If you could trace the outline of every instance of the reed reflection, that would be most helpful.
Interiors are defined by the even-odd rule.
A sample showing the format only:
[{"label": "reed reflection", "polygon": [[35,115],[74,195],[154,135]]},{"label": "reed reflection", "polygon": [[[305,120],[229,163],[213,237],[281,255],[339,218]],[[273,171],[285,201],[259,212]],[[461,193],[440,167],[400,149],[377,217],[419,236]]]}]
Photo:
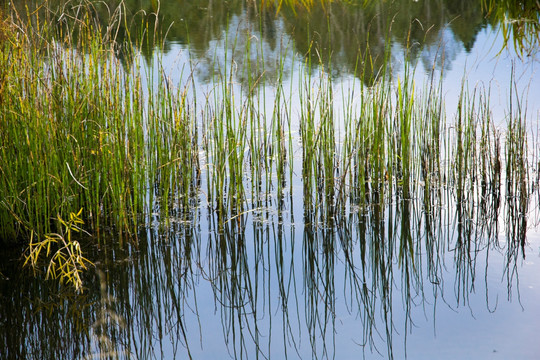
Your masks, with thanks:
[{"label": "reed reflection", "polygon": [[[501,200],[497,175],[486,183],[475,182],[471,196],[458,197],[458,191],[449,197],[438,198],[437,193],[446,194],[439,183],[423,183],[417,196],[407,199],[398,196],[390,203],[383,203],[377,191],[368,192],[369,202],[363,207],[325,223],[313,212],[309,202],[303,204],[303,226],[294,226],[285,216],[293,204],[284,199],[274,199],[277,211],[270,207],[223,221],[216,212],[169,222],[140,235],[138,245],[116,249],[103,246],[96,250],[98,272],[88,274],[84,296],[68,292],[52,282],[22,280],[23,290],[14,284],[18,273],[4,263],[0,272],[11,279],[1,281],[3,348],[7,358],[51,354],[61,358],[85,357],[109,353],[122,358],[130,356],[141,358],[184,354],[190,358],[219,345],[206,343],[216,337],[216,329],[222,335],[224,348],[233,358],[310,355],[316,358],[340,356],[343,344],[341,318],[352,315],[357,331],[352,336],[354,344],[367,354],[379,351],[391,358],[398,350],[396,340],[414,334],[414,309],[436,307],[439,301],[454,307],[468,306],[481,278],[486,280],[491,257],[503,254],[509,297],[518,290],[518,256],[521,252],[521,236],[527,223],[519,213],[519,193],[503,202],[505,217],[512,218],[503,234],[507,241],[500,241],[497,212]],[[207,226],[207,238],[201,236],[201,226]],[[493,304],[485,303],[491,312]]]}]

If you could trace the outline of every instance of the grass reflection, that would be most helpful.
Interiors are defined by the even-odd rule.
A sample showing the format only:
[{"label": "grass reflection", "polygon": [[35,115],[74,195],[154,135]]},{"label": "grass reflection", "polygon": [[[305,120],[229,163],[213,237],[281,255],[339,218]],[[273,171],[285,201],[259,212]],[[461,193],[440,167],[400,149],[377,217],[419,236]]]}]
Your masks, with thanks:
[{"label": "grass reflection", "polygon": [[530,153],[535,141],[527,128],[527,114],[513,83],[506,123],[496,127],[491,114],[489,90],[470,89],[464,80],[454,118],[447,119],[441,74],[434,74],[428,85],[414,83],[414,69],[406,68],[403,77],[393,83],[390,57],[385,51],[384,68],[376,79],[364,69],[371,81],[340,89],[324,56],[304,59],[295,83],[287,90],[285,57],[279,58],[270,84],[263,75],[265,64],[251,59],[264,57],[263,45],[251,36],[241,37],[242,44],[230,44],[234,55],[225,52],[220,68],[211,74],[212,86],[199,90],[192,83],[175,90],[156,59],[156,67],[142,68],[135,58],[129,70],[90,19],[84,16],[77,28],[82,43],[72,48],[40,35],[43,29],[32,22],[2,50],[0,61],[13,71],[3,77],[1,98],[1,236],[11,239],[24,232],[48,233],[54,213],[85,207],[98,244],[86,242],[85,254],[96,263],[97,272],[87,271],[84,296],[51,282],[26,278],[18,263],[0,264],[0,333],[7,334],[0,345],[8,358],[77,358],[101,355],[123,358],[180,357],[197,358],[208,353],[229,354],[231,358],[304,356],[316,358],[340,357],[346,351],[378,352],[392,359],[402,352],[395,339],[405,338],[414,330],[416,308],[434,310],[441,301],[453,309],[470,305],[483,271],[485,282],[492,257],[502,253],[508,298],[517,292],[519,258],[526,252],[528,217],[538,201],[538,158]]},{"label": "grass reflection", "polygon": [[[126,359],[129,354],[138,358],[181,356],[196,358],[206,351],[226,351],[233,358],[305,356],[320,358],[339,356],[345,335],[367,355],[377,351],[390,358],[403,351],[396,339],[403,339],[413,332],[418,307],[432,309],[440,303],[452,308],[467,307],[483,279],[487,280],[490,258],[500,253],[504,259],[503,265],[507,275],[508,297],[518,291],[511,289],[518,283],[519,234],[526,222],[511,222],[502,234],[493,213],[501,203],[506,204],[497,191],[487,191],[483,197],[472,196],[460,199],[455,195],[443,199],[432,196],[429,206],[421,196],[410,199],[398,197],[388,206],[375,201],[361,210],[339,218],[333,226],[321,226],[312,213],[304,211],[303,226],[294,226],[283,216],[290,203],[284,201],[279,212],[267,209],[219,224],[218,213],[213,212],[187,221],[170,223],[167,229],[157,226],[145,235],[141,234],[139,243],[128,248],[101,246],[93,256],[99,258],[95,265],[103,275],[87,274],[85,295],[62,291],[55,282],[25,281],[25,292],[11,282],[2,280],[2,318],[10,321],[1,324],[17,329],[4,339],[3,347],[12,356],[53,353],[63,358],[90,356],[107,353]],[[342,321],[350,317],[354,320],[354,333],[344,333]],[[1,270],[6,277],[16,276],[11,269],[4,265]],[[73,334],[68,342],[61,336],[67,329]],[[504,212],[511,217],[515,209],[509,204]],[[207,227],[208,238],[201,238],[201,226]],[[25,336],[24,346],[17,346],[20,336]],[[42,337],[52,339],[46,343],[39,341]],[[482,193],[480,182],[476,191]],[[20,300],[12,301],[16,293]],[[19,317],[7,316],[16,312]]]}]

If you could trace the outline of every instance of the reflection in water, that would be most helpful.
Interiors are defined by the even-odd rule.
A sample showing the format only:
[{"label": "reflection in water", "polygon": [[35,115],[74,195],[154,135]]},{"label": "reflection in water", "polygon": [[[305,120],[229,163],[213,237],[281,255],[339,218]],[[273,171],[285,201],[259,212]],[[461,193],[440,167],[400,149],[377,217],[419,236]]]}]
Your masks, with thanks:
[{"label": "reflection in water", "polygon": [[[357,357],[358,352],[401,358],[409,337],[415,337],[419,316],[436,316],[436,308],[442,304],[454,310],[485,299],[488,311],[497,311],[491,295],[502,289],[488,285],[492,270],[504,273],[503,293],[509,298],[516,294],[521,257],[525,255],[528,215],[536,205],[538,179],[529,179],[534,169],[527,168],[526,134],[518,112],[503,140],[490,127],[487,113],[470,123],[458,116],[453,144],[440,144],[440,123],[422,123],[417,154],[411,155],[402,144],[412,138],[398,120],[387,129],[376,128],[377,122],[366,115],[360,126],[366,135],[352,145],[350,179],[337,159],[332,107],[301,111],[311,116],[301,120],[302,146],[323,137],[332,151],[310,152],[310,148],[302,148],[302,177],[287,190],[285,159],[267,165],[272,149],[265,147],[267,134],[251,133],[249,161],[260,163],[246,170],[243,148],[221,160],[217,151],[209,151],[225,168],[235,160],[241,175],[251,170],[249,180],[235,182],[234,172],[214,175],[215,183],[200,183],[198,179],[184,185],[194,194],[205,192],[215,201],[206,207],[196,199],[181,200],[156,193],[156,209],[161,211],[136,243],[122,247],[99,245],[85,251],[96,264],[96,271],[87,273],[85,295],[78,295],[52,281],[35,280],[20,271],[20,261],[0,264],[0,357],[9,359],[30,358],[90,358],[104,355],[139,358],[222,358],[226,352],[231,358]],[[410,60],[421,59],[427,67],[448,65],[462,46],[468,51],[485,22],[480,6],[466,1],[370,2],[367,6],[331,4],[295,13],[285,7],[278,16],[242,1],[220,2],[138,2],[134,8],[126,1],[126,8],[160,13],[162,23],[176,23],[168,31],[163,51],[173,42],[189,45],[203,80],[212,80],[216,63],[225,77],[235,74],[240,84],[257,84],[263,75],[272,81],[289,75],[283,65],[284,49],[291,47],[309,62],[326,66],[333,77],[346,73],[360,74],[367,83],[373,82],[388,58],[384,55],[392,38],[392,48],[411,48]],[[398,155],[387,159],[388,169],[372,158],[389,156],[374,142],[372,134],[396,136],[387,142]],[[332,88],[319,93],[326,99],[300,88],[304,107],[332,103]],[[208,136],[212,133],[215,119],[234,112],[225,104],[204,120]],[[435,95],[420,118],[440,118],[442,111]],[[247,98],[242,116],[257,118],[260,104]],[[339,180],[350,186],[350,202],[341,199]],[[220,67],[232,63],[226,56],[233,56],[242,72]],[[241,127],[231,119],[234,136],[246,137]],[[374,104],[374,117],[387,111],[386,104]],[[420,167],[409,169],[413,155],[421,156]],[[272,126],[285,128],[286,119],[272,119]],[[285,154],[283,138],[270,141]],[[447,157],[452,164],[446,168],[436,162]],[[232,50],[221,54],[214,50],[215,45]],[[145,48],[147,60],[152,58],[153,47]],[[226,200],[210,194],[235,194]],[[407,97],[397,107],[406,111]],[[173,213],[172,217],[162,222],[160,215]],[[289,109],[275,114],[290,117]],[[388,170],[399,172],[394,179]],[[466,170],[479,165],[480,171]],[[271,134],[284,134],[281,128]],[[485,287],[485,294],[474,294]],[[292,197],[302,193],[301,201]]]},{"label": "reflection in water", "polygon": [[[333,77],[353,74],[370,85],[386,70],[385,66],[391,64],[398,71],[403,54],[407,48],[407,59],[413,63],[420,60],[427,72],[434,66],[450,68],[460,51],[470,52],[480,31],[488,26],[502,27],[506,46],[514,35],[513,43],[521,53],[533,54],[535,46],[538,42],[538,5],[527,2],[523,6],[508,4],[494,4],[484,1],[419,0],[369,1],[365,2],[315,1],[309,9],[299,6],[294,8],[283,6],[277,14],[274,7],[258,6],[258,1],[166,1],[136,0],[138,1],[93,2],[91,6],[103,32],[109,31],[109,24],[116,23],[114,32],[119,46],[118,55],[127,65],[132,63],[133,52],[129,41],[140,41],[140,34],[147,34],[141,48],[144,57],[151,63],[155,51],[168,52],[175,43],[189,48],[193,61],[203,68],[198,70],[202,79],[211,80],[213,72],[220,69],[224,62],[218,58],[226,52],[241,64],[249,60],[260,74],[275,80],[278,76],[279,62],[294,53],[311,65],[323,65]],[[80,11],[78,1],[48,0],[47,6],[37,7],[60,25],[68,26],[70,15]],[[20,15],[26,13],[22,3],[17,3]],[[120,16],[127,16],[125,21],[113,21]],[[250,54],[245,52],[246,44],[250,44]],[[239,83],[246,83],[245,79],[239,78]]]},{"label": "reflection in water", "polygon": [[[414,335],[419,307],[428,315],[441,303],[454,308],[466,307],[484,297],[474,294],[481,281],[486,281],[485,301],[489,301],[488,291],[498,293],[502,289],[488,287],[488,269],[493,258],[501,263],[507,276],[503,286],[509,298],[516,291],[511,289],[518,282],[519,254],[523,254],[521,234],[525,234],[524,198],[501,198],[500,181],[473,184],[467,197],[426,186],[412,200],[396,196],[388,206],[380,204],[376,192],[369,192],[370,205],[339,216],[329,223],[320,223],[307,203],[308,209],[285,199],[274,199],[277,206],[257,210],[228,221],[220,221],[218,213],[195,210],[195,218],[173,221],[167,226],[157,225],[144,234],[138,244],[123,248],[96,247],[91,255],[96,260],[97,272],[87,274],[85,295],[77,295],[51,281],[34,280],[17,272],[18,262],[2,265],[1,273],[10,279],[1,280],[1,317],[3,358],[31,358],[40,357],[73,358],[110,354],[123,358],[129,354],[134,358],[210,357],[227,351],[232,358],[301,356],[319,358],[351,356],[359,351],[369,354],[379,352],[389,357],[403,353],[401,342]],[[498,215],[501,211],[509,221],[504,236],[500,238]],[[293,214],[304,213],[303,225],[295,224]],[[507,186],[518,186],[520,179],[507,180]],[[486,303],[488,309],[496,312],[496,304]]]}]

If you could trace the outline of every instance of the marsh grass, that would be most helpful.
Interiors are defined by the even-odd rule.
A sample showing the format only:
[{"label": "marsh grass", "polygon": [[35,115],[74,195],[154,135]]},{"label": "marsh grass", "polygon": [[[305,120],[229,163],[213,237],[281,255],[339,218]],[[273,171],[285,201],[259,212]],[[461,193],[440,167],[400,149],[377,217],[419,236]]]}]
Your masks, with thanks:
[{"label": "marsh grass", "polygon": [[[114,221],[119,229],[129,229],[133,220],[131,215],[141,205],[136,190],[137,177],[136,138],[141,135],[140,126],[135,126],[142,114],[137,84],[125,77],[118,62],[93,31],[91,23],[83,18],[80,27],[80,49],[64,49],[61,42],[43,37],[47,32],[47,23],[42,25],[46,29],[29,25],[21,30],[19,41],[7,50],[13,70],[7,81],[8,96],[3,99],[2,133],[4,142],[3,163],[11,166],[3,168],[4,189],[9,189],[10,193],[3,196],[3,213],[20,214],[17,225],[3,228],[8,230],[22,231],[33,231],[39,234],[51,232],[51,214],[70,212],[78,207],[87,209],[92,227],[98,229],[102,212],[114,214]],[[87,51],[88,57],[79,53]],[[14,139],[25,140],[21,144]],[[111,197],[118,200],[111,203]]]},{"label": "marsh grass", "polygon": [[153,189],[162,200],[162,206],[167,211],[172,198],[179,197],[179,206],[184,209],[190,204],[188,200],[196,183],[198,164],[197,153],[192,145],[197,143],[197,133],[185,95],[185,90],[176,92],[168,87],[166,78],[162,77],[158,84],[148,83],[148,88],[144,88],[140,65],[135,63],[126,66],[115,55],[115,42],[94,27],[89,14],[81,10],[73,25],[76,38],[69,32],[56,38],[47,35],[52,25],[38,18],[34,23],[20,23],[18,36],[2,52],[4,64],[11,72],[5,79],[6,96],[2,98],[3,179],[2,214],[2,238],[13,239],[22,233],[46,234],[53,231],[52,215],[68,213],[84,207],[89,228],[99,232],[112,227],[132,238],[140,224],[139,216],[151,210],[147,200]]},{"label": "marsh grass", "polygon": [[[230,357],[266,356],[277,340],[265,330],[280,323],[266,313],[280,314],[285,352],[299,352],[305,330],[313,357],[333,357],[340,300],[344,298],[346,311],[363,324],[356,338],[364,351],[384,352],[392,359],[396,331],[409,334],[414,326],[411,310],[418,302],[427,307],[426,288],[447,305],[451,297],[442,284],[445,269],[451,266],[444,256],[450,251],[456,271],[453,288],[458,305],[469,306],[469,296],[479,277],[476,265],[481,249],[504,251],[509,298],[517,278],[517,258],[524,253],[531,202],[538,188],[538,158],[536,142],[528,129],[526,105],[512,82],[506,121],[497,127],[492,115],[490,90],[463,83],[457,109],[445,108],[443,81],[433,74],[428,84],[416,84],[410,67],[395,79],[390,68],[368,87],[362,80],[349,89],[339,89],[328,68],[305,61],[298,69],[298,83],[287,86],[285,57],[278,59],[276,80],[267,82],[264,65],[251,59],[252,50],[262,59],[265,54],[253,35],[245,44],[230,44],[243,59],[226,57],[224,66],[214,72],[205,97],[195,98],[194,68],[186,69],[187,85],[178,88],[163,70],[159,56],[146,68],[137,55],[127,62],[118,58],[118,45],[81,9],[75,30],[59,32],[43,19],[19,24],[15,14],[0,55],[0,126],[0,236],[6,240],[23,239],[29,243],[29,264],[57,243],[83,266],[65,267],[59,261],[49,269],[68,272],[76,285],[86,263],[78,242],[70,241],[70,231],[87,230],[99,241],[132,241],[139,256],[136,264],[130,256],[107,275],[120,284],[127,277],[136,297],[113,285],[109,297],[102,281],[97,321],[91,326],[97,356],[128,357],[127,343],[140,358],[169,336],[191,356],[193,332],[203,338],[202,325],[188,322],[186,314],[200,316],[195,292],[202,279],[209,282]],[[36,344],[42,342],[41,323],[53,324],[42,312],[29,312]],[[303,214],[295,226],[293,198],[300,195]],[[402,304],[406,319],[401,329],[391,311]],[[301,255],[301,279],[296,284],[294,246]],[[140,230],[151,233],[149,241],[136,242]],[[25,334],[18,333],[9,340],[18,345]],[[64,214],[74,214],[69,221],[60,220]],[[372,62],[367,51],[362,62]],[[289,315],[300,308],[305,313]],[[142,344],[130,344],[136,337]]]},{"label": "marsh grass", "polygon": [[[230,45],[242,60],[226,53],[223,67],[212,72],[211,85],[203,98],[196,98],[193,67],[181,75],[192,80],[179,89],[164,72],[159,56],[148,68],[141,64],[136,41],[130,46],[131,62],[119,59],[113,24],[104,31],[91,18],[92,10],[78,7],[74,23],[55,29],[50,18],[21,22],[17,13],[11,16],[12,29],[1,44],[0,69],[6,69],[0,79],[0,141],[0,236],[7,240],[24,239],[58,232],[57,215],[75,213],[83,207],[85,228],[98,239],[110,231],[135,242],[138,231],[156,220],[168,227],[176,220],[194,222],[202,203],[215,226],[216,241],[225,253],[233,250],[226,234],[243,228],[250,219],[262,219],[277,206],[282,216],[284,197],[294,198],[295,184],[300,184],[306,230],[311,226],[332,229],[340,228],[348,217],[369,218],[374,227],[361,236],[367,238],[372,232],[384,242],[399,243],[397,255],[399,265],[412,270],[402,280],[409,285],[418,275],[417,245],[409,225],[423,218],[428,245],[436,250],[436,224],[442,216],[455,217],[455,230],[464,247],[469,248],[474,230],[471,219],[479,204],[485,218],[498,219],[500,201],[508,200],[507,213],[508,238],[518,239],[523,248],[531,187],[526,112],[516,95],[511,104],[506,128],[496,126],[491,118],[489,90],[469,89],[464,80],[457,109],[445,109],[442,81],[434,75],[427,85],[414,84],[414,69],[406,68],[400,79],[392,79],[391,62],[370,88],[364,82],[339,92],[328,68],[306,61],[299,67],[298,82],[288,89],[284,74],[287,59],[279,57],[274,81],[266,82],[264,63],[251,58],[264,58],[263,48],[253,35]],[[384,230],[382,226],[390,208],[403,225]],[[332,252],[334,235],[328,234],[319,245]],[[371,252],[384,253],[386,244],[372,244]],[[380,264],[370,264],[380,275],[385,276]],[[428,260],[432,269],[438,266],[437,257]],[[456,207],[456,213],[442,212],[443,207]],[[361,62],[373,62],[367,50]],[[112,16],[113,21],[126,22],[122,16]],[[491,237],[498,231],[486,227]],[[236,246],[248,239],[238,237]],[[333,265],[328,258],[328,274]]]}]

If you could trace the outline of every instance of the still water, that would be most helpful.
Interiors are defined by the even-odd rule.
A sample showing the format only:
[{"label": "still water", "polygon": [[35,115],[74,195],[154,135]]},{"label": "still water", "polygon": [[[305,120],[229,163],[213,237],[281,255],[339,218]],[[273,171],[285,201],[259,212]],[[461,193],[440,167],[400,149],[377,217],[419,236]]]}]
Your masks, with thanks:
[{"label": "still water", "polygon": [[[3,254],[0,269],[0,359],[71,359],[109,357],[148,359],[296,358],[375,359],[539,359],[540,307],[540,240],[537,190],[531,192],[526,216],[515,218],[515,205],[502,194],[490,193],[472,197],[464,204],[450,191],[427,201],[424,193],[405,200],[397,197],[382,206],[374,198],[366,209],[347,208],[347,214],[323,223],[302,198],[301,152],[293,148],[293,178],[281,195],[271,191],[260,206],[222,223],[207,205],[204,190],[197,197],[191,212],[163,222],[157,210],[136,242],[114,246],[114,231],[105,245],[87,241],[85,253],[96,265],[85,274],[83,295],[22,270],[18,249]],[[537,47],[504,41],[504,23],[486,16],[479,4],[464,1],[385,1],[364,5],[316,4],[310,9],[284,7],[279,15],[259,9],[254,2],[126,2],[127,11],[135,15],[141,7],[148,13],[159,11],[162,24],[171,24],[162,47],[146,48],[141,55],[145,66],[167,73],[171,85],[179,88],[194,82],[192,97],[204,98],[215,84],[214,73],[232,64],[242,69],[249,61],[253,78],[264,78],[265,94],[273,97],[278,76],[293,99],[308,62],[312,72],[323,71],[330,75],[337,94],[376,83],[389,47],[392,79],[402,78],[409,66],[418,85],[428,82],[433,72],[442,78],[446,109],[456,109],[463,82],[491,90],[491,109],[496,123],[506,122],[510,83],[527,105],[529,124],[537,124],[539,109],[535,96],[540,90]],[[297,112],[292,102],[291,139],[300,143]],[[246,72],[237,71],[233,83],[241,90],[249,81]],[[368,49],[373,60],[370,64],[359,61]]]}]

